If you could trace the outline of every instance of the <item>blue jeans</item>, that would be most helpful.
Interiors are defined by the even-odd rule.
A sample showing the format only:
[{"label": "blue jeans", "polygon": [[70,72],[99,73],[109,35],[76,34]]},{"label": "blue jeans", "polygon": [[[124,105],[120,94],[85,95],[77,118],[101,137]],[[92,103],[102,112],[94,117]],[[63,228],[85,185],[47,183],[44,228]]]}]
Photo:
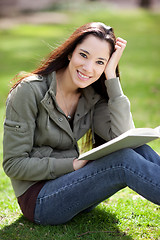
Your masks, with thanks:
[{"label": "blue jeans", "polygon": [[48,181],[44,186],[40,192],[37,199],[34,219],[37,224],[48,225],[56,225],[64,223],[70,220],[76,215],[81,212],[92,208],[118,191],[127,186],[135,191],[153,203],[160,205],[160,156],[153,151],[147,144],[133,150],[129,148],[118,151],[99,159],[90,162],[84,167],[78,170],[65,175],[53,180]]}]

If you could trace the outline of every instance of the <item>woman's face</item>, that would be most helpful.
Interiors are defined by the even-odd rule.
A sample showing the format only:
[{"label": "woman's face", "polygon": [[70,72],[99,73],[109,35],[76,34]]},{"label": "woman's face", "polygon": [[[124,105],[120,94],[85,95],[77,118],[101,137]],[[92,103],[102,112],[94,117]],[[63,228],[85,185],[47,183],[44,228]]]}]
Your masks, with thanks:
[{"label": "woman's face", "polygon": [[84,88],[95,82],[102,74],[103,73],[110,56],[110,44],[104,40],[98,39],[100,38],[93,36],[95,35],[89,35],[79,44],[78,44],[72,54],[67,70],[69,75],[68,76],[71,80],[74,85],[79,88]]}]

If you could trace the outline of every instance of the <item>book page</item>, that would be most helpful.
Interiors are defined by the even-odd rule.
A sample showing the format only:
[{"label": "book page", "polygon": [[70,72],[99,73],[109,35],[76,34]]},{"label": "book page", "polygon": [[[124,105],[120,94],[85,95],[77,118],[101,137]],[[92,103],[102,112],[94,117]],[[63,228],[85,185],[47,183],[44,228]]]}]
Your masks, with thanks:
[{"label": "book page", "polygon": [[160,133],[160,126],[157,127],[153,129],[151,128],[139,128],[131,129],[126,132],[127,135],[132,135],[137,136],[141,135],[142,136],[152,136],[159,135]]},{"label": "book page", "polygon": [[160,126],[154,129],[150,128],[137,128],[129,130],[114,139],[110,140],[110,141],[105,143],[100,146],[89,151],[80,155],[78,159],[81,160],[81,159],[90,160],[94,160],[100,158],[118,150],[126,148],[135,148],[140,146],[144,144],[154,140],[160,137]]}]

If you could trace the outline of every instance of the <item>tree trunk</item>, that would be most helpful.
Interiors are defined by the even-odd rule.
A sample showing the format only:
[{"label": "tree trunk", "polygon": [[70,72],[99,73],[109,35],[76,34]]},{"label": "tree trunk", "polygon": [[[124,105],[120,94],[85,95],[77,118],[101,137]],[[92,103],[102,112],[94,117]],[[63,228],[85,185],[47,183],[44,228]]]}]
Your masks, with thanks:
[{"label": "tree trunk", "polygon": [[19,1],[15,0],[0,0],[0,17],[13,16],[17,14],[17,2]]},{"label": "tree trunk", "polygon": [[146,8],[150,8],[152,0],[140,0],[139,3],[140,7]]}]

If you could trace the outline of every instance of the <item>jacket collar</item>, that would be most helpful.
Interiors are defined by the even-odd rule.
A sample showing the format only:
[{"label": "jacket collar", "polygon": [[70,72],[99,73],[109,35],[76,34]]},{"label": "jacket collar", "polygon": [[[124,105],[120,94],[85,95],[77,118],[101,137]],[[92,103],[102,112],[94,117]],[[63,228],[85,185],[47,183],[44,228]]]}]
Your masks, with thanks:
[{"label": "jacket collar", "polygon": [[[57,73],[53,72],[47,76],[47,84],[49,88],[41,102],[43,106],[44,106],[52,120],[60,127],[70,135],[73,140],[74,140],[73,132],[70,127],[69,123],[65,116],[62,119],[62,114],[65,115],[59,107],[56,101],[56,93],[57,87],[56,78],[56,74]],[[74,124],[76,124],[76,122],[90,111],[94,112],[93,111],[94,105],[100,100],[101,96],[95,92],[91,85],[86,88],[82,89],[82,94],[79,100],[79,101],[75,115],[74,120]]]}]

